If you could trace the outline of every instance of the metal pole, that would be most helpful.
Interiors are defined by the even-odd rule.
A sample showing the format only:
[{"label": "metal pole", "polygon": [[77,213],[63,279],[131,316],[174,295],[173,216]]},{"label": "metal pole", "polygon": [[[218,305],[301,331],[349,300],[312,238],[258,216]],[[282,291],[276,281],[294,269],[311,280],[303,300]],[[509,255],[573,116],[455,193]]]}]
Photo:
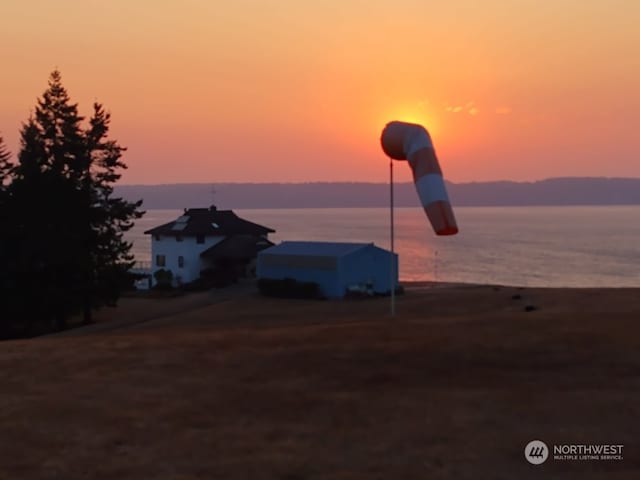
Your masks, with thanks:
[{"label": "metal pole", "polygon": [[390,173],[390,235],[391,257],[391,269],[390,267],[391,275],[391,295],[390,299],[391,303],[390,307],[391,311],[391,317],[395,316],[395,281],[396,273],[394,239],[394,197],[393,174],[393,161],[390,157],[389,169]]},{"label": "metal pole", "polygon": [[437,283],[438,273],[438,252],[439,251],[435,250],[434,255],[434,283],[438,284]]}]

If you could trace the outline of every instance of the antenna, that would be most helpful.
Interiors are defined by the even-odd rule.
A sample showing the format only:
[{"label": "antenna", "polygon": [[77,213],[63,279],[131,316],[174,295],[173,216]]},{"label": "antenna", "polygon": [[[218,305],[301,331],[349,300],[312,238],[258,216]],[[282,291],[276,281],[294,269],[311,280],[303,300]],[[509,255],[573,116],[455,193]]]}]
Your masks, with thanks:
[{"label": "antenna", "polygon": [[211,205],[215,205],[215,197],[217,192],[214,184],[211,184],[210,187]]}]

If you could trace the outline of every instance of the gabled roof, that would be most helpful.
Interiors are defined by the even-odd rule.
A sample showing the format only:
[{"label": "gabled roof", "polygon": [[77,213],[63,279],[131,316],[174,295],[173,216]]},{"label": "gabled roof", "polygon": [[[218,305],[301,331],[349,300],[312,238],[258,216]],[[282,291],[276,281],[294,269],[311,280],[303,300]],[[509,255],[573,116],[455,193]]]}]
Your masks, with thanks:
[{"label": "gabled roof", "polygon": [[287,255],[323,256],[324,257],[340,257],[345,256],[363,248],[375,245],[371,243],[327,242],[303,241],[286,241],[262,251],[266,254]]},{"label": "gabled roof", "polygon": [[199,256],[213,260],[220,259],[247,259],[254,258],[258,252],[275,245],[267,239],[253,235],[233,235],[228,237],[202,252]]},{"label": "gabled roof", "polygon": [[275,230],[243,219],[239,217],[231,210],[217,210],[215,206],[208,208],[196,208],[185,210],[184,214],[174,221],[153,228],[144,232],[146,234],[175,236],[180,235],[184,236],[211,235],[219,236],[242,235],[255,235],[259,236],[275,232]]}]

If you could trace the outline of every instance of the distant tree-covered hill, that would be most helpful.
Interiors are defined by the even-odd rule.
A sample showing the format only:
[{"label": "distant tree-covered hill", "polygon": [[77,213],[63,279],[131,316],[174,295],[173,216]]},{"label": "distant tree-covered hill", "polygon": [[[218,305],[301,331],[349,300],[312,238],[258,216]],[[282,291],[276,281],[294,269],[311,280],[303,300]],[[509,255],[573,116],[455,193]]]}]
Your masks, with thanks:
[{"label": "distant tree-covered hill", "polygon": [[[214,185],[210,183],[147,185],[122,185],[117,187],[116,194],[132,201],[140,198],[144,200],[144,209],[168,209],[204,206],[214,203],[221,208],[237,209],[248,208],[316,208],[345,207],[382,207],[389,204],[389,185],[381,183],[318,183],[218,183]],[[533,182],[515,182],[507,181],[448,184],[449,194],[454,206],[522,206],[547,205],[640,205],[640,178],[578,178],[556,178]],[[413,183],[400,183],[395,185],[395,202],[397,206],[418,206],[418,200]]]}]

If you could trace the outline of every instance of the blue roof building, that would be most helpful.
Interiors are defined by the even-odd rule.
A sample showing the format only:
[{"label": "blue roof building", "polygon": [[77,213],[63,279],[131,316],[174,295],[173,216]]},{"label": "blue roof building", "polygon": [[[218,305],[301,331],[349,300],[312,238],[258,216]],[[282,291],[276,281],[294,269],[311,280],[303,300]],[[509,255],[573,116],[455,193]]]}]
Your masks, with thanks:
[{"label": "blue roof building", "polygon": [[[350,290],[366,290],[379,294],[389,294],[393,285],[396,289],[398,285],[398,256],[371,243],[349,243],[302,241],[286,241],[262,251],[258,254],[256,271],[258,279],[280,279],[291,278],[301,282],[314,282],[318,284],[323,294],[328,298],[342,298]],[[394,272],[392,281],[392,267]]]}]

